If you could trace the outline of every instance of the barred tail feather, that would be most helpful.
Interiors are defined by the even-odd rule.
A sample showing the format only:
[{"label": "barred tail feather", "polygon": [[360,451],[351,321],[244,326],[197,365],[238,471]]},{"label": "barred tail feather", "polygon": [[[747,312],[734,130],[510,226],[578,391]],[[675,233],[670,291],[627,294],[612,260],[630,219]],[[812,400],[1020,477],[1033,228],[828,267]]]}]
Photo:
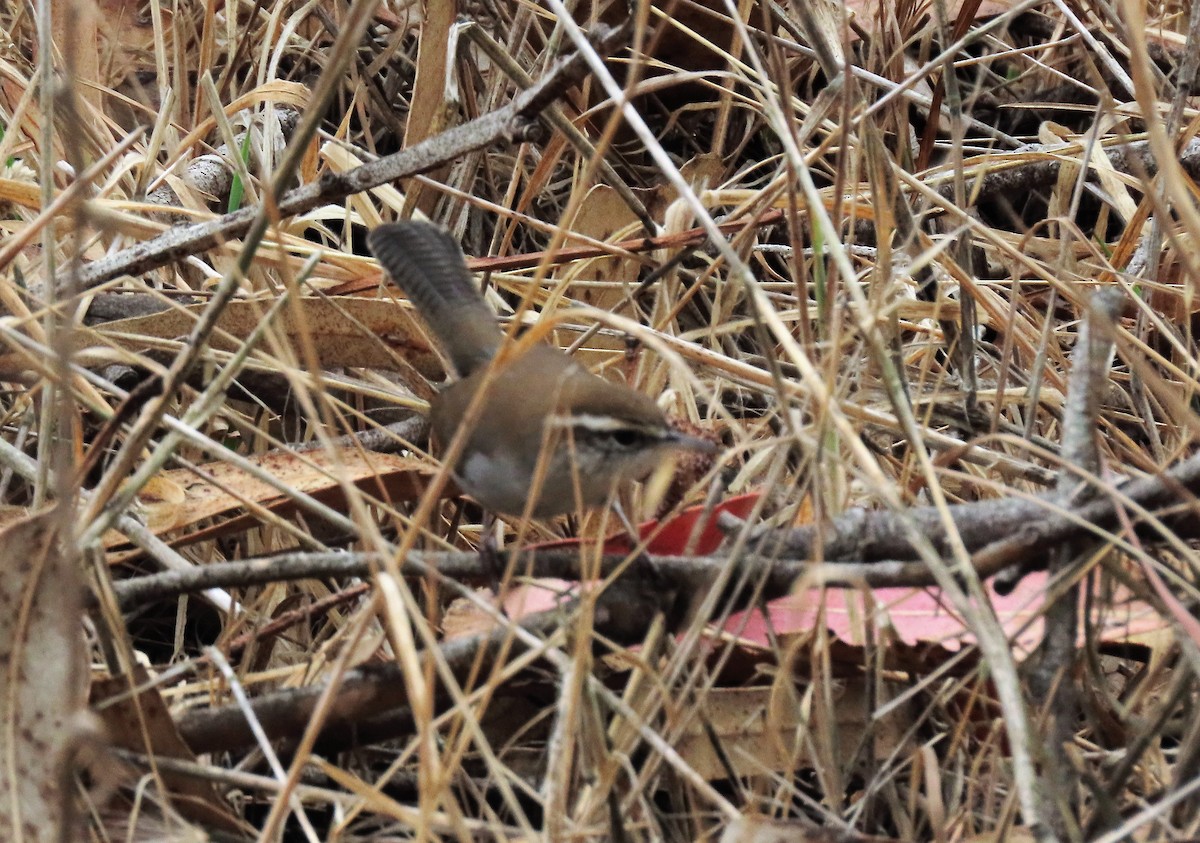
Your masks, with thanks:
[{"label": "barred tail feather", "polygon": [[460,246],[446,231],[436,225],[420,222],[401,222],[378,226],[367,237],[368,247],[400,289],[409,297],[438,338],[460,376],[466,376],[492,358],[502,342],[503,335],[492,312],[487,306],[471,278]]}]

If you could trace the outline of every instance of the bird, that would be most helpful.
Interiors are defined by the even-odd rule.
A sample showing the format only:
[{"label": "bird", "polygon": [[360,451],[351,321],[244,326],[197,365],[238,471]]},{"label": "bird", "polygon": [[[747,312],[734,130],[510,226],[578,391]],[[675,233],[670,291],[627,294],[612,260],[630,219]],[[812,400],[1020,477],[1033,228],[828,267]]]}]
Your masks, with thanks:
[{"label": "bird", "polygon": [[406,294],[441,345],[457,375],[431,402],[430,420],[435,444],[445,447],[453,440],[474,402],[481,402],[451,472],[462,489],[488,510],[506,516],[546,518],[605,505],[624,485],[645,479],[673,451],[688,450],[712,453],[718,449],[712,442],[674,430],[652,398],[625,385],[600,378],[557,347],[535,343],[511,359],[505,351],[508,339],[473,281],[459,243],[443,228],[428,222],[406,221],[379,225],[367,235],[368,247],[395,284]]}]

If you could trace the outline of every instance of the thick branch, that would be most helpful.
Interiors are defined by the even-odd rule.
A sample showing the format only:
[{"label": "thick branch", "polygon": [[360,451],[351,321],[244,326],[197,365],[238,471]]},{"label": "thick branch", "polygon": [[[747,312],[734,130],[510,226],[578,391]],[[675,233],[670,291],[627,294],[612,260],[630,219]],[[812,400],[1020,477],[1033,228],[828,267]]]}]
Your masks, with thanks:
[{"label": "thick branch", "polygon": [[[1149,476],[1130,480],[1118,487],[1113,494],[1056,512],[1050,498],[996,500],[949,506],[950,516],[969,551],[975,552],[1001,541],[1031,547],[1041,542],[1062,542],[1117,527],[1116,500],[1127,499],[1150,511],[1181,504],[1193,518],[1198,504],[1194,496],[1200,493],[1200,454],[1196,454],[1158,476]],[[915,524],[940,552],[949,546],[939,513],[935,507],[920,507],[900,512],[853,509],[829,524],[807,526],[789,531],[783,538],[779,556],[792,559],[810,559],[871,561],[917,559],[917,554],[908,540],[905,519]]]},{"label": "thick branch", "polygon": [[[1099,537],[1118,526],[1118,503],[1128,501],[1151,512],[1176,507],[1162,516],[1167,523],[1183,530],[1194,523],[1200,482],[1199,453],[1160,475],[1129,480],[1114,492],[1080,504],[1055,510],[1051,501],[1010,499],[950,506],[950,513],[981,575],[986,577],[1058,543]],[[853,510],[831,524],[791,530],[776,557],[746,556],[740,563],[759,567],[767,597],[785,593],[800,575],[815,572],[827,584],[907,585],[916,586],[933,584],[927,569],[908,541],[900,519],[911,517],[938,548],[947,544],[936,508],[924,507],[902,512]],[[278,581],[317,577],[370,576],[383,559],[378,554],[333,552],[324,554],[292,553],[130,579],[113,585],[123,608],[128,609],[160,598],[216,587],[244,587]],[[655,576],[685,590],[709,583],[729,561],[718,554],[710,557],[642,557]],[[405,576],[426,576],[430,570],[458,581],[486,581],[492,573],[481,568],[477,553],[412,553],[401,568]],[[581,578],[580,554],[574,550],[520,550],[517,571],[535,577]],[[600,574],[604,577],[626,562],[624,555],[605,556]],[[823,558],[827,563],[815,570],[808,559]],[[825,547],[818,558],[817,550],[822,539]],[[628,569],[637,576],[639,562]]]}]

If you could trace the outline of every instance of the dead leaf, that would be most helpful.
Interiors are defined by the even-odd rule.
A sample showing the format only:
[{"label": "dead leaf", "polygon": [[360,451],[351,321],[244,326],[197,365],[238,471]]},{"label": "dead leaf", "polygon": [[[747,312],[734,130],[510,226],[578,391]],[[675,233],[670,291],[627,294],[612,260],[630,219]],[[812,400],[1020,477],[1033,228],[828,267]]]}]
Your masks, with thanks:
[{"label": "dead leaf", "polygon": [[[449,122],[457,104],[453,88],[457,81],[452,58],[456,7],[455,2],[425,3],[418,39],[417,67],[405,131],[404,146],[412,147],[443,130]],[[414,207],[427,215],[433,215],[440,193],[424,187],[415,179],[410,185],[406,205],[409,213]],[[426,175],[434,181],[442,181],[450,170],[448,164]]]},{"label": "dead leaf", "polygon": [[[867,33],[873,33],[877,30],[880,19],[879,9],[885,0],[845,0],[845,8],[852,16],[857,26]],[[1009,10],[1013,4],[1010,0],[982,0],[973,16],[976,20],[1001,14]],[[965,0],[953,0],[947,3],[947,14],[951,20],[957,17],[965,4]],[[851,35],[852,40],[857,40],[857,33]]]},{"label": "dead leaf", "polygon": [[[641,265],[636,259],[605,256],[579,262],[568,270],[572,286],[572,294],[576,299],[601,310],[612,312],[619,310],[627,296],[631,285],[636,285]],[[593,187],[579,207],[569,226],[575,232],[603,242],[611,239],[619,233],[628,231],[639,223],[638,218],[614,189],[602,184]],[[601,332],[588,339],[588,347],[609,350],[624,350],[624,338]],[[589,360],[585,349],[580,349],[584,359]]]},{"label": "dead leaf", "polygon": [[[193,761],[197,758],[180,736],[164,701],[144,668],[138,665],[131,676],[101,678],[93,683],[90,696],[92,704],[105,727],[107,736],[113,745],[141,754]],[[172,804],[182,815],[204,826],[215,826],[229,832],[245,832],[249,829],[235,817],[212,783],[193,777],[160,771],[160,775],[169,792]]]},{"label": "dead leaf", "polygon": [[[392,503],[414,500],[422,491],[432,470],[428,463],[417,459],[345,448],[332,454],[324,451],[296,452],[273,452],[248,458],[267,473],[289,487],[336,509],[344,509],[346,505],[342,482],[354,485],[367,494]],[[191,469],[176,469],[160,473],[162,482],[177,485],[185,493],[182,503],[159,511],[162,516],[171,511],[176,517],[155,525],[155,533],[160,534],[194,528],[206,521],[231,515],[251,503],[278,514],[288,514],[298,507],[293,498],[283,495],[273,486],[228,463],[216,462],[201,466],[206,476],[200,476]],[[177,545],[252,528],[259,520],[252,512],[175,539]],[[106,545],[110,548],[124,543],[124,538],[113,530],[106,537]]]},{"label": "dead leaf", "polygon": [[66,821],[65,800],[72,796],[62,790],[76,741],[75,719],[85,711],[86,670],[81,637],[81,584],[76,557],[59,551],[53,509],[8,526],[0,535],[0,645],[0,745],[4,761],[0,766],[0,838],[35,843],[75,838],[63,826]]},{"label": "dead leaf", "polygon": [[782,820],[759,816],[743,816],[732,821],[723,832],[718,843],[892,843],[892,839],[816,827],[809,822],[800,820]]},{"label": "dead leaf", "polygon": [[[739,639],[751,647],[772,650],[776,634],[782,641],[810,635],[819,622],[840,642],[856,649],[883,634],[890,637],[889,658],[903,658],[900,654],[919,650],[927,660],[937,652],[951,654],[976,643],[970,628],[936,589],[876,588],[868,594],[847,589],[805,589],[766,604],[769,620],[756,610],[732,615],[725,628],[739,631]],[[1136,643],[1161,647],[1170,645],[1174,636],[1162,614],[1123,587],[1115,586],[1111,594],[1104,596],[1101,603],[1108,608],[1095,630],[1102,642]],[[1034,650],[1041,640],[1043,603],[1047,574],[1037,571],[1023,578],[1011,594],[998,595],[991,584],[987,586],[995,613],[1017,654],[1024,657]],[[863,623],[874,617],[876,628],[868,634]]]},{"label": "dead leaf", "polygon": [[[323,367],[357,367],[392,369],[410,365],[426,376],[440,377],[443,370],[439,359],[422,338],[424,334],[412,317],[409,307],[387,299],[339,297],[299,299],[294,307],[284,308],[278,318],[277,335],[293,348],[301,348],[309,338]],[[204,307],[198,305],[107,323],[95,330],[96,334],[122,347],[140,351],[153,343],[148,340],[178,340],[187,337]],[[234,351],[262,320],[269,303],[258,301],[231,302],[222,313],[210,344],[218,350]]]},{"label": "dead leaf", "polygon": [[[694,720],[676,745],[679,753],[696,772],[709,781],[727,779],[730,773],[713,746],[712,734],[721,742],[724,755],[738,776],[761,776],[767,771],[789,771],[814,764],[803,743],[796,743],[802,716],[798,706],[779,705],[776,689],[764,686],[743,688],[714,688],[703,700],[703,722]],[[869,725],[873,730],[875,759],[884,758],[896,750],[902,738],[905,713],[899,709],[891,711],[884,720],[872,722],[872,701],[861,681],[849,681],[835,692],[837,724],[838,751],[845,758],[857,750]]]},{"label": "dead leaf", "polygon": [[149,480],[138,494],[137,499],[147,527],[157,533],[168,529],[182,518],[182,507],[186,501],[186,494],[183,488],[164,473],[160,473]]},{"label": "dead leaf", "polygon": [[[560,607],[579,594],[579,584],[555,578],[536,578],[529,582],[522,582],[504,590],[504,600],[496,609],[513,621],[535,613],[549,611]],[[501,624],[494,615],[483,610],[473,602],[464,598],[457,598],[450,603],[443,616],[441,626],[444,640],[449,640],[489,634],[500,628]],[[493,606],[498,603],[495,593],[490,589],[477,589],[476,595]]]}]

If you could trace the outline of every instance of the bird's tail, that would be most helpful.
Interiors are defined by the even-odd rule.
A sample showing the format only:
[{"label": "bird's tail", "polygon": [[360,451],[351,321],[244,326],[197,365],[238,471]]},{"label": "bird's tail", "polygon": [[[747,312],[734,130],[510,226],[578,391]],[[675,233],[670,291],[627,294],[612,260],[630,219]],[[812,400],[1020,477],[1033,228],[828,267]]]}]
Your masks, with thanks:
[{"label": "bird's tail", "polygon": [[429,223],[411,221],[381,225],[370,232],[367,239],[369,248],[400,289],[409,297],[437,337],[460,376],[464,377],[489,362],[500,347],[503,336],[494,314],[485,303],[469,272],[460,246],[444,229]]}]

